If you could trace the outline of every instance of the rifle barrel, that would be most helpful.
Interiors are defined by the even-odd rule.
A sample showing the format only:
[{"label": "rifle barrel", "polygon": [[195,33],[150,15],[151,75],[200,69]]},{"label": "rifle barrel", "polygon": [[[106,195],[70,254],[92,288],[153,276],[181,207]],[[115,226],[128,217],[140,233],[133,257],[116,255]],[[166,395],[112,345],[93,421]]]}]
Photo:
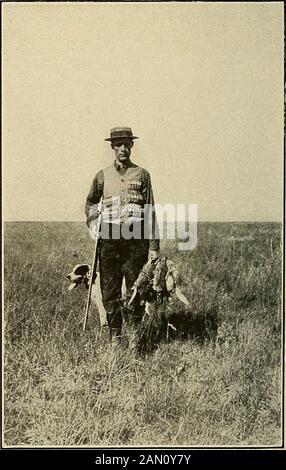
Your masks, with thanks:
[{"label": "rifle barrel", "polygon": [[89,284],[88,295],[85,310],[83,326],[83,331],[85,331],[90,307],[91,295],[92,290],[92,286],[96,278],[96,268],[98,257],[98,246],[100,235],[101,218],[102,206],[102,199],[99,204],[98,209],[99,214],[98,217],[98,221],[96,233],[95,245],[93,259],[91,271],[90,276],[90,280]]}]

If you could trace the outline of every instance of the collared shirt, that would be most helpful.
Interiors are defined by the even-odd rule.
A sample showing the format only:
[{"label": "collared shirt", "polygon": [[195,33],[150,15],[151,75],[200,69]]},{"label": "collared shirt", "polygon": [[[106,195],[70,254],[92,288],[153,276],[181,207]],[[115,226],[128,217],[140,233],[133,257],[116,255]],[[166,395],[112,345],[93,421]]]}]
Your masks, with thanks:
[{"label": "collared shirt", "polygon": [[120,173],[121,174],[126,172],[127,169],[135,165],[129,160],[125,163],[120,162],[119,160],[115,159],[114,161],[114,165],[115,167]]},{"label": "collared shirt", "polygon": [[[122,164],[116,159],[112,165],[97,173],[93,181],[88,195],[86,200],[85,209],[88,227],[92,221],[98,217],[98,204],[102,196],[105,198],[107,192],[109,197],[118,194],[118,185],[121,180],[122,188],[122,198],[127,204],[126,195],[129,196],[132,191],[132,187],[135,183],[136,189],[135,198],[138,197],[141,199],[140,203],[143,207],[147,204],[154,209],[154,200],[151,179],[148,171],[140,167],[129,160],[126,164]],[[153,209],[152,214],[152,232],[149,236],[149,250],[159,250],[159,236],[155,236],[157,224],[156,219],[155,212]],[[112,177],[108,179],[108,187],[104,188],[104,174],[111,175],[115,177],[112,181]],[[126,188],[131,188],[130,191]]]}]

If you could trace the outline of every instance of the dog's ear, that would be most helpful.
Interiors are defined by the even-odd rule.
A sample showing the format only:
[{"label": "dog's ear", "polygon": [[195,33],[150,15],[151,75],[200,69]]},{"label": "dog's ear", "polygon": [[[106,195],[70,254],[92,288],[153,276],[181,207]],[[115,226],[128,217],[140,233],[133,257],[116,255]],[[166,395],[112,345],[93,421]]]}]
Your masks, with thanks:
[{"label": "dog's ear", "polygon": [[87,274],[90,270],[90,266],[87,264],[80,264],[75,266],[73,271],[75,275],[83,276]]}]

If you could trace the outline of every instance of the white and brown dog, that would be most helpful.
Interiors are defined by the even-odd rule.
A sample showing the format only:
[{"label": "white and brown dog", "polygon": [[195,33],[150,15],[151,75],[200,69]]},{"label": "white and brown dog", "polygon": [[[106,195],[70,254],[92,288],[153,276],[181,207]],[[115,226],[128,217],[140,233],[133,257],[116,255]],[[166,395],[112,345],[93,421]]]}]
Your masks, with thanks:
[{"label": "white and brown dog", "polygon": [[[73,269],[67,276],[67,278],[70,282],[69,288],[69,292],[80,285],[84,285],[86,289],[88,289],[90,280],[91,266],[88,264],[76,264]],[[107,319],[107,315],[102,301],[102,297],[100,285],[100,273],[98,272],[94,283],[92,287],[91,296],[92,303],[96,306],[98,311],[101,327],[108,325]],[[122,300],[125,301],[126,299],[126,286],[123,278],[122,291]]]},{"label": "white and brown dog", "polygon": [[[80,285],[84,285],[87,290],[89,287],[91,266],[87,264],[77,264],[73,269],[67,276],[67,278],[70,282],[69,289],[70,291],[79,286]],[[100,286],[100,275],[98,272],[95,281],[92,287],[91,296],[91,301],[97,308],[100,320],[101,328],[108,325],[107,316],[106,311],[103,304]]]},{"label": "white and brown dog", "polygon": [[67,278],[71,283],[67,289],[72,290],[78,286],[78,285],[82,284],[86,285],[85,286],[87,290],[89,285],[90,271],[90,265],[86,264],[77,264],[73,269],[67,276]]}]

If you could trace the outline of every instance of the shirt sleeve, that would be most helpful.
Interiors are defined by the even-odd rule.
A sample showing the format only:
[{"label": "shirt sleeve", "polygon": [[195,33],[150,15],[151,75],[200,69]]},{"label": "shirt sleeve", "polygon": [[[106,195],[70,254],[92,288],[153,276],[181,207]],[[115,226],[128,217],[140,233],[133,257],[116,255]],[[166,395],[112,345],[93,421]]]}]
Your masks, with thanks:
[{"label": "shirt sleeve", "polygon": [[145,185],[143,190],[144,196],[144,204],[146,204],[144,217],[147,217],[148,223],[149,250],[155,251],[159,251],[160,247],[160,241],[158,225],[156,215],[155,208],[155,204],[152,186],[150,174],[146,171]]},{"label": "shirt sleeve", "polygon": [[88,194],[86,200],[85,207],[86,223],[88,227],[91,222],[97,218],[99,214],[98,213],[98,204],[103,194],[103,187],[104,181],[103,172],[102,170],[97,173],[93,180]]}]

